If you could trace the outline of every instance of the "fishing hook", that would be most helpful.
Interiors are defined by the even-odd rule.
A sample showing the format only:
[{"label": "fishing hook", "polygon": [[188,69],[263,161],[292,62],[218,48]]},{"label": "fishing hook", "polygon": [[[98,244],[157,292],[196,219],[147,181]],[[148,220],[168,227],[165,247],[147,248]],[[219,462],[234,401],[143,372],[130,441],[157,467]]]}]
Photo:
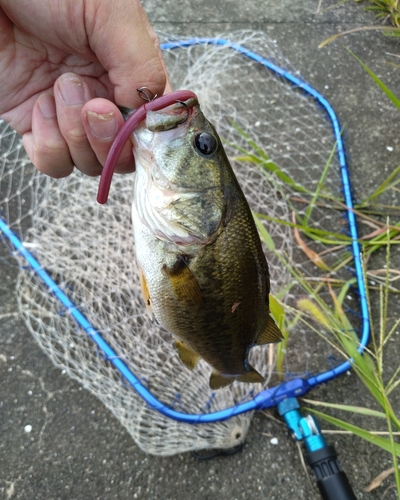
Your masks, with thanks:
[{"label": "fishing hook", "polygon": [[[158,96],[158,95],[153,93],[149,88],[145,87],[142,87],[137,89],[138,92],[141,98],[145,100],[149,103],[155,100]],[[181,104],[186,107],[187,111],[187,114],[185,118],[177,124],[177,126],[185,123],[188,119],[190,115],[190,108],[186,103],[186,102],[179,100],[175,101]]]},{"label": "fishing hook", "polygon": [[176,101],[176,102],[181,104],[186,107],[187,113],[186,117],[181,121],[176,124],[176,126],[183,124],[187,121],[190,115],[190,108],[186,102],[179,100]]},{"label": "fishing hook", "polygon": [[[158,97],[158,95],[153,93],[149,88],[145,87],[140,87],[142,88],[138,88],[137,91],[142,99],[147,100],[145,101],[150,102],[154,100]],[[150,93],[152,96],[152,97],[148,94]]]}]

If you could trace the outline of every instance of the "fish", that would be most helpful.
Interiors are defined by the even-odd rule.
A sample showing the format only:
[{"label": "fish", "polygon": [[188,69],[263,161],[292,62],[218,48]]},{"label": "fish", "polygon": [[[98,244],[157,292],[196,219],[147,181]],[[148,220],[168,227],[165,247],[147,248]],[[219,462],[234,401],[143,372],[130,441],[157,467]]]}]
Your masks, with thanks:
[{"label": "fish", "polygon": [[132,218],[136,255],[143,297],[148,315],[174,336],[179,356],[183,364],[192,371],[201,357],[212,367],[209,385],[214,390],[224,387],[235,381],[250,383],[264,382],[264,378],[248,361],[249,351],[253,346],[282,341],[283,336],[270,313],[269,302],[270,282],[268,266],[251,210],[233,171],[216,130],[203,114],[195,94],[191,94],[187,99],[143,112],[141,121],[132,133],[133,151],[136,166],[132,210]]}]

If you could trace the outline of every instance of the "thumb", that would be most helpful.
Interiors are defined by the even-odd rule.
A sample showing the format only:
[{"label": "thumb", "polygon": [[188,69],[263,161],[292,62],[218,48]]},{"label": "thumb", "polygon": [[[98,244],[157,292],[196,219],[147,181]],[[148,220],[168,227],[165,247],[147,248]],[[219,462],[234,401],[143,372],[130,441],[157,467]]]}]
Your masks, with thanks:
[{"label": "thumb", "polygon": [[91,4],[92,8],[86,7],[85,18],[90,47],[104,68],[108,71],[110,80],[114,87],[114,97],[117,105],[132,108],[140,106],[144,102],[137,93],[137,89],[144,86],[149,88],[155,94],[162,95],[166,86],[167,76],[157,38],[148,21],[147,17],[139,0],[110,0],[106,2],[102,0],[87,0],[87,4]]}]

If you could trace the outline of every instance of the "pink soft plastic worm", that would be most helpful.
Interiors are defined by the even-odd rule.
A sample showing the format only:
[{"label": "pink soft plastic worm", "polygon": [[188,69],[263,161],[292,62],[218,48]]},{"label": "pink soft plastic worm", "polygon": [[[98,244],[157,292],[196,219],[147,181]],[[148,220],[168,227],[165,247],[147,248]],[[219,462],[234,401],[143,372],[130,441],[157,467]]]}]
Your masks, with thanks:
[{"label": "pink soft plastic worm", "polygon": [[116,164],[124,146],[132,133],[146,116],[147,112],[151,110],[156,111],[162,109],[171,105],[178,101],[185,101],[191,98],[198,98],[192,91],[186,90],[178,90],[155,99],[139,107],[128,119],[124,124],[118,133],[112,145],[107,157],[101,176],[98,190],[97,199],[98,203],[103,204],[107,202],[110,186]]}]

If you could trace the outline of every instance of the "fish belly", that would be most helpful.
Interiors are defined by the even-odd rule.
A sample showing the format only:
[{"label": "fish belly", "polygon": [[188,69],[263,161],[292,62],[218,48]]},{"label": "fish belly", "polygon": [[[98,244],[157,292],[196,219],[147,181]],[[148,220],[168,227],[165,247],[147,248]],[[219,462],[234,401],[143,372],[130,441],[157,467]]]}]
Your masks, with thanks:
[{"label": "fish belly", "polygon": [[[249,369],[246,365],[248,351],[254,344],[267,319],[266,294],[266,285],[260,274],[265,273],[259,252],[249,235],[244,234],[244,241],[236,241],[228,231],[222,233],[213,244],[204,247],[181,249],[170,243],[157,238],[148,227],[141,222],[133,205],[133,222],[137,260],[141,272],[146,280],[152,312],[159,323],[174,336],[211,365],[218,372],[231,377],[243,374]],[[201,292],[200,298],[197,293],[179,293],[171,284],[171,274],[167,271],[175,268],[180,255],[186,251],[189,255],[188,268]],[[234,256],[229,263],[224,256],[233,253]],[[248,263],[244,266],[243,261],[246,256]]]}]

